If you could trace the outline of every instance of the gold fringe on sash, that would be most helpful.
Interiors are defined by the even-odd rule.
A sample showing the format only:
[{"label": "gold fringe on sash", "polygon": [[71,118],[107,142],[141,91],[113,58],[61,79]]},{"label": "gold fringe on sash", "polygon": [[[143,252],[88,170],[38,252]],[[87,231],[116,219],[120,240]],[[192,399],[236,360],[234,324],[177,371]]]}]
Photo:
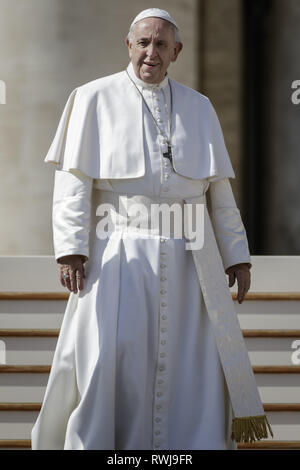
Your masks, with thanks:
[{"label": "gold fringe on sash", "polygon": [[253,442],[268,437],[268,429],[273,438],[273,433],[270,425],[267,419],[266,415],[258,415],[260,416],[238,417],[233,419],[232,424],[232,430],[231,439],[237,442]]}]

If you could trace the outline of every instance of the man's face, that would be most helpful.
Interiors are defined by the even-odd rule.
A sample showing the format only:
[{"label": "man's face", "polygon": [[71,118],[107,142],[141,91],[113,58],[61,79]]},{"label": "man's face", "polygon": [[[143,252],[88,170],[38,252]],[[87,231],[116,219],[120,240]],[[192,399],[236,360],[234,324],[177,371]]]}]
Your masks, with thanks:
[{"label": "man's face", "polygon": [[176,61],[178,55],[182,47],[182,43],[175,43],[174,36],[174,32],[172,26],[169,22],[159,18],[147,18],[136,23],[133,30],[133,38],[131,43],[127,38],[126,41],[129,52],[129,56],[132,62],[135,73],[137,77],[146,82],[152,84],[158,84],[163,80],[166,74],[169,64]]}]

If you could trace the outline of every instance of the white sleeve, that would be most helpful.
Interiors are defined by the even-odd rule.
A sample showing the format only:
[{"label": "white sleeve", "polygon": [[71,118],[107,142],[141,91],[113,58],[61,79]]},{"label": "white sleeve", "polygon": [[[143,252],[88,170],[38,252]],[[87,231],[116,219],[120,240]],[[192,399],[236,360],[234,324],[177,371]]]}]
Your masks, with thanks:
[{"label": "white sleeve", "polygon": [[83,255],[87,260],[89,256],[89,242],[90,222],[91,200],[91,192],[94,179],[77,170],[70,171],[56,170],[55,174],[53,198],[52,220],[54,252],[56,260],[63,256],[77,254]]},{"label": "white sleeve", "polygon": [[237,207],[230,183],[229,178],[224,178],[210,183],[208,191],[208,199],[207,203],[210,216],[225,271],[230,266],[241,263],[251,263],[251,260],[246,232],[242,221],[239,209]]}]

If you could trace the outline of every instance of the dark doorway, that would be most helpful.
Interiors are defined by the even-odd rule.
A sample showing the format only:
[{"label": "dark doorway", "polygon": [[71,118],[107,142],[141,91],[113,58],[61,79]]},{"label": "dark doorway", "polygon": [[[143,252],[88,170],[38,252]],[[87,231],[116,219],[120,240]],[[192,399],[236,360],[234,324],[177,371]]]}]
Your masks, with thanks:
[{"label": "dark doorway", "polygon": [[267,223],[266,214],[268,210],[268,133],[268,105],[268,88],[270,68],[268,61],[268,39],[270,30],[272,1],[266,0],[243,0],[243,29],[244,33],[243,58],[243,98],[244,120],[243,151],[243,218],[247,232],[251,255],[266,255],[268,249],[266,245],[267,233]]}]

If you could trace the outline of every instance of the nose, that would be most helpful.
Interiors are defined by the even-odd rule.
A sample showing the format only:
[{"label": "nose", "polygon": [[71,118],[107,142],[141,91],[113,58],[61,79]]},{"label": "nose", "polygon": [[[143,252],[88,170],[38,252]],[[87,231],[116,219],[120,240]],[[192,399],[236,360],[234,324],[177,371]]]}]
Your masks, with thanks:
[{"label": "nose", "polygon": [[147,55],[149,59],[151,59],[155,58],[157,54],[157,50],[154,44],[149,44],[147,50]]}]

